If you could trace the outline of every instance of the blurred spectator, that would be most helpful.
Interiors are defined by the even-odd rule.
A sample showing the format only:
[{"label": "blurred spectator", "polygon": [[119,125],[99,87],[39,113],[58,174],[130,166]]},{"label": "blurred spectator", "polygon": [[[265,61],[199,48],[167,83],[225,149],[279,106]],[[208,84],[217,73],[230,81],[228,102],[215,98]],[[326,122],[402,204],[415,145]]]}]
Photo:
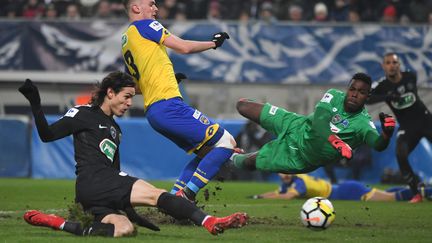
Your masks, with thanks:
[{"label": "blurred spectator", "polygon": [[296,4],[289,6],[288,15],[288,20],[295,22],[298,22],[303,20],[303,8],[299,5],[294,5]]},{"label": "blurred spectator", "polygon": [[111,8],[111,12],[113,16],[118,17],[122,17],[127,18],[122,1],[123,0],[110,0]]},{"label": "blurred spectator", "polygon": [[165,5],[162,4],[158,6],[157,18],[161,21],[164,20],[168,19],[169,13],[169,12]]},{"label": "blurred spectator", "polygon": [[71,20],[77,20],[81,19],[81,17],[79,7],[77,4],[69,4],[66,9],[66,19]]},{"label": "blurred spectator", "polygon": [[360,17],[359,13],[355,10],[354,9],[350,9],[348,13],[348,21],[353,23],[357,23],[360,22]]},{"label": "blurred spectator", "polygon": [[178,21],[183,21],[187,20],[186,7],[187,6],[183,3],[178,3],[175,16],[174,19]]},{"label": "blurred spectator", "polygon": [[331,18],[332,20],[340,22],[341,21],[347,21],[348,19],[349,11],[349,7],[346,3],[345,0],[335,0],[334,5],[334,7],[332,11]]},{"label": "blurred spectator", "polygon": [[261,5],[261,9],[259,14],[259,18],[262,22],[263,21],[268,24],[273,24],[277,22],[277,20],[273,13],[273,4],[270,2],[265,2]]},{"label": "blurred spectator", "polygon": [[[206,19],[215,20],[228,19],[239,20],[245,23],[251,19],[263,21],[269,23],[274,23],[278,20],[287,20],[295,22],[309,20],[319,22],[332,20],[337,21],[347,21],[355,23],[362,21],[381,21],[387,23],[398,23],[405,24],[410,22],[417,23],[429,23],[429,15],[432,10],[432,0],[312,0],[157,0],[157,5],[159,9],[158,18],[162,20],[167,19],[183,20],[188,19]],[[126,16],[123,5],[121,0],[5,0],[1,0],[0,16],[35,18],[40,17],[51,18],[67,15],[67,6],[75,4],[79,11],[79,17],[109,18]]]},{"label": "blurred spectator", "polygon": [[49,19],[55,19],[59,16],[58,15],[57,9],[56,9],[54,4],[48,4],[45,9],[44,18]]},{"label": "blurred spectator", "polygon": [[248,12],[250,19],[258,19],[259,17],[259,10],[260,4],[261,4],[259,0],[245,0],[247,1],[242,1],[242,7],[241,7],[243,10]]},{"label": "blurred spectator", "polygon": [[240,23],[244,24],[248,23],[250,18],[249,13],[247,10],[242,10],[240,13],[238,21],[239,19]]},{"label": "blurred spectator", "polygon": [[44,13],[44,6],[37,0],[29,0],[27,4],[25,5],[24,6],[22,16],[26,18],[35,18],[42,17]]},{"label": "blurred spectator", "polygon": [[220,9],[220,5],[218,1],[216,0],[212,0],[210,3],[207,16],[207,19],[210,20],[220,19],[221,17]]},{"label": "blurred spectator", "polygon": [[97,5],[95,17],[96,15],[96,18],[109,18],[113,17],[113,15],[111,11],[111,4],[106,0],[101,0]]},{"label": "blurred spectator", "polygon": [[9,18],[14,18],[22,15],[22,6],[24,5],[25,1],[23,0],[18,0],[16,1],[10,0],[2,3],[2,8],[0,8],[1,14],[1,16],[5,16]]},{"label": "blurred spectator", "polygon": [[432,12],[430,12],[428,16],[428,24],[431,25],[432,25]]},{"label": "blurred spectator", "polygon": [[209,0],[188,0],[187,3],[187,15],[188,19],[203,19],[207,18],[207,11],[209,7]]},{"label": "blurred spectator", "polygon": [[417,23],[425,23],[428,21],[430,9],[425,0],[412,0],[409,6],[409,16],[411,21]]},{"label": "blurred spectator", "polygon": [[93,12],[95,7],[99,0],[79,0],[81,13],[83,17],[93,17]]},{"label": "blurred spectator", "polygon": [[175,0],[164,0],[162,4],[158,5],[164,7],[166,12],[166,19],[175,19],[175,17],[177,13],[177,1]]},{"label": "blurred spectator", "polygon": [[395,6],[393,5],[388,5],[388,6],[384,8],[382,18],[382,22],[389,23],[396,23],[398,21],[397,18],[397,11]]},{"label": "blurred spectator", "polygon": [[321,22],[327,21],[328,19],[328,11],[327,7],[324,3],[320,2],[316,4],[315,3],[314,10],[314,21]]},{"label": "blurred spectator", "polygon": [[385,6],[386,3],[382,0],[349,0],[349,4],[351,9],[355,9],[359,14],[362,21],[379,21],[382,15],[382,11]]}]

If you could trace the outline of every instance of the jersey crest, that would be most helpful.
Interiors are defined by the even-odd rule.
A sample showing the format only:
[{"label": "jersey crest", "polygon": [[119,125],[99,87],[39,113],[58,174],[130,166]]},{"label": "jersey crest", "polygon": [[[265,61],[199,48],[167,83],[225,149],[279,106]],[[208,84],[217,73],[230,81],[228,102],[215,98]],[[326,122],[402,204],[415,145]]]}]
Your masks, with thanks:
[{"label": "jersey crest", "polygon": [[112,138],[115,139],[117,135],[117,133],[116,129],[112,126],[110,128],[110,133]]}]

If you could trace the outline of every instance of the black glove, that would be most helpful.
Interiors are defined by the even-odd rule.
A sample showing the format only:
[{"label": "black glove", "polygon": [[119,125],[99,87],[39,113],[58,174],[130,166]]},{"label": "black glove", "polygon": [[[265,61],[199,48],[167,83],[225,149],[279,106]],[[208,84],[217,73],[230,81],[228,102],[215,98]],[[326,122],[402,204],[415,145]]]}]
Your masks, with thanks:
[{"label": "black glove", "polygon": [[212,41],[214,42],[216,46],[212,49],[215,49],[219,47],[224,43],[225,39],[229,39],[230,38],[228,34],[225,32],[220,32],[215,34],[214,33]]},{"label": "black glove", "polygon": [[31,106],[37,106],[41,104],[41,101],[38,89],[33,83],[30,79],[26,79],[25,83],[18,89],[26,98],[29,101]]},{"label": "black glove", "polygon": [[183,79],[187,79],[187,76],[183,73],[175,73],[175,77],[177,81],[177,83],[183,82],[182,81]]},{"label": "black glove", "polygon": [[392,134],[393,134],[396,123],[394,118],[390,115],[389,115],[382,112],[378,114],[380,115],[379,116],[383,133],[389,138],[391,138]]}]

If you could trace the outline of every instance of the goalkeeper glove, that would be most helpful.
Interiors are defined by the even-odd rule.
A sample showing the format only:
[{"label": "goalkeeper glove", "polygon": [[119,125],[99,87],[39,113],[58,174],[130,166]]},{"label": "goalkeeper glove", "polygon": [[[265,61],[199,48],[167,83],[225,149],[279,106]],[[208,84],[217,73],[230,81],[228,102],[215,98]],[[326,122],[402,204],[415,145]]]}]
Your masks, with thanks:
[{"label": "goalkeeper glove", "polygon": [[347,159],[351,159],[352,157],[352,150],[350,146],[339,138],[337,135],[333,134],[328,137],[328,140],[334,148],[338,150],[343,157]]},{"label": "goalkeeper glove", "polygon": [[214,33],[212,41],[214,42],[216,46],[212,49],[216,49],[221,46],[222,46],[223,42],[224,44],[225,39],[229,39],[230,38],[228,34],[225,32],[220,32],[215,34]]},{"label": "goalkeeper glove", "polygon": [[187,76],[183,73],[175,73],[175,77],[177,81],[177,83],[183,82],[182,81],[183,79],[187,79]]},{"label": "goalkeeper glove", "polygon": [[20,86],[18,90],[23,94],[30,103],[31,106],[37,106],[41,104],[41,101],[38,89],[33,83],[30,79],[26,79],[25,83],[21,86]]},{"label": "goalkeeper glove", "polygon": [[380,115],[379,116],[380,120],[383,133],[384,133],[387,138],[391,138],[392,134],[393,134],[396,123],[394,118],[390,115],[389,115],[382,112],[378,114]]}]

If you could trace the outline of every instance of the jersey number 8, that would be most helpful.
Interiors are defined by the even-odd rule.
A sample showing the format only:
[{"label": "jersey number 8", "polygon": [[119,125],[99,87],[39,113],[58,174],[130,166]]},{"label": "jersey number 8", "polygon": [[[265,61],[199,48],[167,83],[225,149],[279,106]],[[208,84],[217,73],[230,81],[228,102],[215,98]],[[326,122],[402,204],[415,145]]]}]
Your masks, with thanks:
[{"label": "jersey number 8", "polygon": [[127,64],[133,71],[133,73],[131,73],[132,76],[136,78],[137,82],[140,78],[140,75],[137,67],[134,62],[134,60],[131,52],[129,51],[131,50],[127,50],[124,55],[124,59]]}]

